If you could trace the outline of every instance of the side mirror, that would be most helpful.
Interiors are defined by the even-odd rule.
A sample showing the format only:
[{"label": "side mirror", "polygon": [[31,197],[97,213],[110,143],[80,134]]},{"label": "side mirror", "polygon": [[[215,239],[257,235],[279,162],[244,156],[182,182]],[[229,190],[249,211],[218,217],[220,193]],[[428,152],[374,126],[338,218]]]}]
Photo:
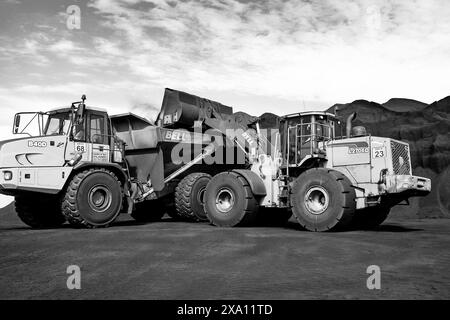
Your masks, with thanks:
[{"label": "side mirror", "polygon": [[85,105],[84,103],[80,103],[77,110],[77,114],[76,112],[78,122],[81,123],[84,117],[85,109]]},{"label": "side mirror", "polygon": [[85,105],[86,95],[82,95],[81,100],[82,98],[81,104],[80,102],[77,111],[77,120],[80,125],[83,121],[83,119],[85,111]]},{"label": "side mirror", "polygon": [[21,118],[19,114],[17,114],[15,115],[14,124],[13,133],[16,134],[18,133],[19,125],[20,127],[20,122]]}]

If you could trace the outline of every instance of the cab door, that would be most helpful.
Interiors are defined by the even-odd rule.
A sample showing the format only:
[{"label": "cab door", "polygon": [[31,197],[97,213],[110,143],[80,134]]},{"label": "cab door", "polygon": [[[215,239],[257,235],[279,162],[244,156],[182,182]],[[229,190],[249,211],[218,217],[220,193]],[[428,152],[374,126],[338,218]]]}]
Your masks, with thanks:
[{"label": "cab door", "polygon": [[107,163],[111,162],[110,135],[108,131],[108,119],[106,113],[96,112],[89,112],[88,115],[87,128],[88,132],[87,139],[90,144],[91,142],[91,149],[92,147],[91,156],[92,156],[91,161],[101,163]]}]

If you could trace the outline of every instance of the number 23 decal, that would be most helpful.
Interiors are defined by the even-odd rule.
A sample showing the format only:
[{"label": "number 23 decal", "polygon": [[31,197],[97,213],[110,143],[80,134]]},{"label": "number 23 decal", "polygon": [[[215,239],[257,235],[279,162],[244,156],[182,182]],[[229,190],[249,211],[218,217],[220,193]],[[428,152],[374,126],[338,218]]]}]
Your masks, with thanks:
[{"label": "number 23 decal", "polygon": [[373,156],[373,158],[381,158],[385,156],[385,152],[384,147],[380,147],[382,148],[373,148],[372,152]]}]

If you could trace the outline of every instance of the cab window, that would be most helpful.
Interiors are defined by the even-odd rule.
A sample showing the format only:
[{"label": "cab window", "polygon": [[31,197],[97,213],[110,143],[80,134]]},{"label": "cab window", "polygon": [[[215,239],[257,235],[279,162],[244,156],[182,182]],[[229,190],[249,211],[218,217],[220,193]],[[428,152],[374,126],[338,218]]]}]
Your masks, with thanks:
[{"label": "cab window", "polygon": [[91,143],[102,144],[108,144],[108,138],[106,128],[106,120],[104,115],[100,114],[91,114],[90,116],[89,127],[89,138]]},{"label": "cab window", "polygon": [[327,117],[322,116],[318,116],[316,119],[316,136],[319,141],[324,140],[328,140],[332,138],[331,134],[331,130],[332,126],[333,126],[332,121],[328,120]]},{"label": "cab window", "polygon": [[48,116],[46,127],[44,131],[44,135],[48,136],[53,135],[63,135],[68,134],[70,123],[70,113],[55,113],[57,114],[52,114]]}]

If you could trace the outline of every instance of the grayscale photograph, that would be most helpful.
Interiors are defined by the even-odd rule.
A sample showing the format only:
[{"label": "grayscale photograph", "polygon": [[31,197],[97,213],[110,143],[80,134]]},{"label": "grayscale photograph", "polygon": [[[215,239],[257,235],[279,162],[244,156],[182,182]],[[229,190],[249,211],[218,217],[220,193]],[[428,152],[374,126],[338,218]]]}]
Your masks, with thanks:
[{"label": "grayscale photograph", "polygon": [[173,301],[162,312],[179,319],[226,318],[239,315],[270,319],[283,310],[282,301],[318,300],[450,300],[450,2],[445,0],[74,0],[0,0],[0,300],[126,300]]}]

